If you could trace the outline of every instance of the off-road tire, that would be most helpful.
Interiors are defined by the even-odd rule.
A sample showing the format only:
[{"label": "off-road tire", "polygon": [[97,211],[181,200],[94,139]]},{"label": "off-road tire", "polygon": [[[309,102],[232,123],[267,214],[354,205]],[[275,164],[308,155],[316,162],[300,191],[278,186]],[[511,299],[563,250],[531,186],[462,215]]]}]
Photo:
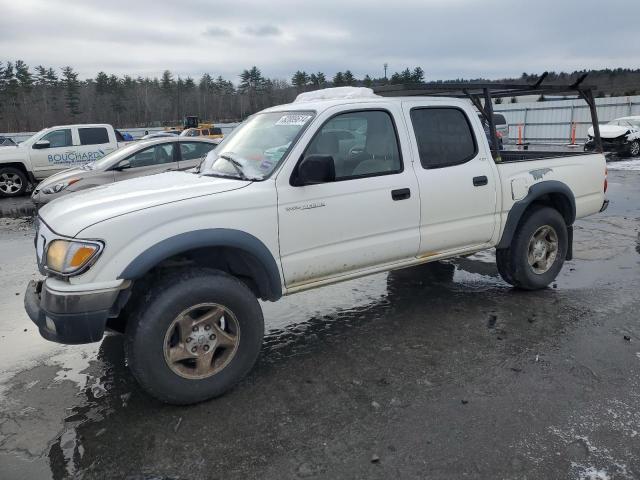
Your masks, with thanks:
[{"label": "off-road tire", "polygon": [[16,191],[9,191],[9,188],[0,187],[0,197],[16,197],[24,195],[26,193],[29,186],[29,181],[24,171],[14,167],[0,167],[0,183],[4,183],[7,179],[12,181],[12,186],[17,187]]},{"label": "off-road tire", "polygon": [[[535,206],[525,214],[526,216],[520,223],[508,248],[496,250],[496,261],[498,270],[502,278],[508,283],[517,288],[528,290],[535,290],[545,288],[555,280],[563,265],[567,253],[568,239],[567,226],[563,217],[558,211],[550,207],[540,206]],[[546,225],[551,226],[557,235],[558,247],[555,259],[549,269],[543,273],[536,273],[528,261],[529,243],[534,233],[541,227]]]},{"label": "off-road tire", "polygon": [[[125,338],[125,353],[131,372],[145,391],[165,403],[181,405],[193,404],[221,395],[230,389],[250,371],[258,357],[264,336],[264,324],[262,312],[256,297],[243,282],[224,272],[211,269],[191,269],[172,272],[152,284],[126,325]],[[172,370],[165,359],[165,336],[171,324],[184,310],[196,305],[209,302],[222,305],[232,311],[238,323],[241,332],[237,350],[227,366],[212,376],[198,380],[181,377]]]}]

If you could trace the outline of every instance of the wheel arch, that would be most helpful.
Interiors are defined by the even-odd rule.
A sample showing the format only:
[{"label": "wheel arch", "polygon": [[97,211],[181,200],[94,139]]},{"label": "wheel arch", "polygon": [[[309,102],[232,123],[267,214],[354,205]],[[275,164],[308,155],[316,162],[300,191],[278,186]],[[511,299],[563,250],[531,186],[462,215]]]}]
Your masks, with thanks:
[{"label": "wheel arch", "polygon": [[528,211],[536,205],[544,205],[549,206],[557,210],[564,218],[567,227],[571,227],[576,218],[576,211],[575,198],[572,191],[565,183],[554,180],[547,180],[535,184],[530,187],[527,195],[521,200],[515,202],[509,212],[501,238],[496,248],[501,249],[510,247],[513,237],[526,213]]},{"label": "wheel arch", "polygon": [[5,168],[15,168],[19,170],[24,173],[28,180],[28,181],[33,182],[35,181],[35,177],[34,177],[32,172],[30,172],[25,162],[15,160],[17,161],[9,161],[0,163],[0,169]]},{"label": "wheel arch", "polygon": [[145,276],[153,269],[167,261],[178,256],[187,256],[199,264],[203,263],[223,266],[225,270],[232,274],[238,274],[253,283],[250,285],[259,297],[273,302],[282,296],[282,284],[278,266],[272,254],[262,241],[250,234],[239,230],[216,228],[190,231],[167,238],[153,245],[141,253],[126,266],[118,278],[135,281]]}]

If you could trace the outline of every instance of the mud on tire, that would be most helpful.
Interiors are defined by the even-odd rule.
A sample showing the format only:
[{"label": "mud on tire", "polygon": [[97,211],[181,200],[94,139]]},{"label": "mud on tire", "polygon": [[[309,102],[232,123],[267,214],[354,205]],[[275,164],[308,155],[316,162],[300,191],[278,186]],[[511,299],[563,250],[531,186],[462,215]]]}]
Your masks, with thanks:
[{"label": "mud on tire", "polygon": [[496,254],[497,267],[500,274],[506,282],[518,288],[529,290],[543,289],[554,281],[561,269],[567,253],[568,238],[566,222],[558,211],[552,208],[543,206],[535,206],[529,211],[521,222],[514,235],[510,246],[505,249],[497,249]]},{"label": "mud on tire", "polygon": [[[221,395],[234,386],[253,366],[257,358],[263,341],[264,329],[263,315],[256,297],[243,282],[225,272],[209,269],[191,269],[172,272],[153,284],[144,298],[132,314],[125,331],[125,353],[132,373],[144,390],[161,401],[172,404],[193,404]],[[209,369],[200,371],[199,355],[210,354]],[[223,314],[216,313],[218,307]]]}]

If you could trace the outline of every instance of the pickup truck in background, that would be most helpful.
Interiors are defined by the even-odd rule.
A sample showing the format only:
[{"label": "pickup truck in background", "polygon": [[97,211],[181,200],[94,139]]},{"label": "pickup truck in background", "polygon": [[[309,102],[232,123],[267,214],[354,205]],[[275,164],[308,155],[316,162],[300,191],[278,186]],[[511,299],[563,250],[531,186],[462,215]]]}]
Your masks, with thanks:
[{"label": "pickup truck in background", "polygon": [[572,252],[573,221],[606,209],[606,166],[603,154],[573,154],[531,157],[532,153],[501,152],[502,162],[494,161],[480,120],[469,101],[442,97],[379,97],[367,89],[330,89],[302,94],[294,103],[270,108],[255,114],[232,132],[197,170],[163,173],[70,194],[43,207],[38,214],[35,245],[39,269],[46,279],[28,284],[24,306],[45,339],[68,344],[100,341],[106,328],[124,332],[128,366],[146,391],[165,402],[187,405],[223,394],[250,370],[260,350],[264,332],[263,315],[257,299],[275,301],[285,295],[370,274],[496,248],[497,267],[504,280],[520,290],[543,289],[553,281]]},{"label": "pickup truck in background", "polygon": [[40,180],[68,168],[85,164],[94,161],[115,150],[125,143],[123,136],[109,124],[80,124],[50,127],[42,130],[23,142],[11,148],[0,149],[0,196],[13,197],[25,194],[29,183],[35,184]]}]

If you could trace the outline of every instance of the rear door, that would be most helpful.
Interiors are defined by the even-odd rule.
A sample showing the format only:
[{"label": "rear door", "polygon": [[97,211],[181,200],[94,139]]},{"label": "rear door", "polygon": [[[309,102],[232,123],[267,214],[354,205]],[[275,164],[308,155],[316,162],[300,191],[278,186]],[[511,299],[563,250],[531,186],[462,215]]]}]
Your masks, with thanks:
[{"label": "rear door", "polygon": [[480,123],[472,109],[459,106],[428,106],[416,101],[403,102],[404,115],[411,132],[411,143],[417,158],[414,167],[420,186],[420,199],[421,207],[419,256],[429,256],[448,251],[489,244],[497,221],[497,178],[492,158],[488,155],[483,137],[478,138],[474,132],[483,132]]},{"label": "rear door", "polygon": [[104,126],[98,126],[94,127],[78,127],[79,148],[86,157],[88,161],[93,161],[113,151],[117,148],[117,142],[113,132],[110,134],[109,130]]},{"label": "rear door", "polygon": [[122,160],[111,169],[115,171],[114,180],[117,181],[159,173],[178,169],[178,159],[177,142],[167,142],[150,146]]},{"label": "rear door", "polygon": [[182,141],[178,143],[179,145],[179,151],[180,155],[179,160],[179,169],[182,170],[198,166],[207,154],[217,146],[216,144],[208,142]]},{"label": "rear door", "polygon": [[419,197],[416,177],[411,166],[411,158],[406,130],[402,128],[402,113],[398,104],[377,106],[373,105],[345,112],[343,107],[331,109],[321,116],[322,125],[302,152],[297,151],[293,166],[309,155],[331,155],[335,161],[336,181],[313,185],[297,186],[292,179],[296,169],[281,172],[277,179],[279,231],[281,261],[286,284],[289,288],[365,270],[415,257],[419,244]]}]

